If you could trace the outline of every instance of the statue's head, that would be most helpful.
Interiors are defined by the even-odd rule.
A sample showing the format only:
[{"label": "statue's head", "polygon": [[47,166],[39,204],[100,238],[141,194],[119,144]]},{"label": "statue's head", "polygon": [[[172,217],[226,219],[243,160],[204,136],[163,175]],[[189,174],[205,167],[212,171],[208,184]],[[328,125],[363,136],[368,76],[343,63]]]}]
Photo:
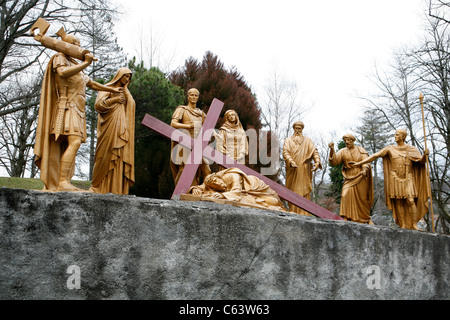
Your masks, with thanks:
[{"label": "statue's head", "polygon": [[301,134],[304,128],[304,123],[301,121],[297,121],[293,124],[294,134]]},{"label": "statue's head", "polygon": [[204,184],[209,188],[216,191],[221,192],[225,192],[227,189],[227,187],[222,177],[221,176],[216,174],[217,173],[213,173],[206,176],[206,178],[204,180]]},{"label": "statue's head", "polygon": [[346,139],[353,141],[356,141],[356,137],[354,135],[350,134],[345,134],[343,137],[344,142]]},{"label": "statue's head", "polygon": [[190,88],[187,93],[188,101],[190,103],[196,104],[199,98],[199,90],[195,88]]},{"label": "statue's head", "polygon": [[236,123],[238,119],[237,113],[233,110],[227,110],[224,115],[225,121],[227,121],[231,123]]},{"label": "statue's head", "polygon": [[404,129],[398,129],[395,134],[395,139],[396,141],[400,140],[405,141],[407,136],[407,131]]},{"label": "statue's head", "polygon": [[356,141],[356,137],[354,135],[350,134],[345,134],[342,139],[344,141],[347,148],[353,148],[354,146],[354,142]]}]

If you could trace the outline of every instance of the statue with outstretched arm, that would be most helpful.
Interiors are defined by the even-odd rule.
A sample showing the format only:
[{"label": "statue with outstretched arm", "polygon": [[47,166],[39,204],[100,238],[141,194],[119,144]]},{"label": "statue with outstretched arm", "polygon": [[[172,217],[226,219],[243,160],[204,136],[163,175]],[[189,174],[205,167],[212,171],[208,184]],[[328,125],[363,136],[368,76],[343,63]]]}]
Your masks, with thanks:
[{"label": "statue with outstretched arm", "polygon": [[400,129],[395,132],[395,138],[396,144],[388,146],[359,162],[350,162],[349,164],[357,167],[371,162],[376,159],[381,157],[383,160],[383,165],[386,205],[392,211],[394,220],[401,228],[419,230],[417,224],[424,216],[428,210],[429,186],[425,164],[429,150],[425,149],[423,156],[416,147],[408,145],[404,142],[407,136],[406,130]]}]

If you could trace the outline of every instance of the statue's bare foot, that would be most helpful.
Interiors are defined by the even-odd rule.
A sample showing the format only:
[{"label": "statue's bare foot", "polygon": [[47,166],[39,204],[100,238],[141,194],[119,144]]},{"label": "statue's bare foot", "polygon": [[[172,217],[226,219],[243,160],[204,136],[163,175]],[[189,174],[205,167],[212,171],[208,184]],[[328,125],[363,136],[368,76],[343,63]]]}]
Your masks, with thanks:
[{"label": "statue's bare foot", "polygon": [[418,223],[414,223],[413,226],[412,230],[413,229],[414,230],[423,232],[427,230],[421,228],[416,224]]},{"label": "statue's bare foot", "polygon": [[64,191],[77,192],[81,192],[86,190],[80,189],[74,186],[70,183],[66,181],[62,181],[64,182],[60,182],[58,189],[58,191]]}]

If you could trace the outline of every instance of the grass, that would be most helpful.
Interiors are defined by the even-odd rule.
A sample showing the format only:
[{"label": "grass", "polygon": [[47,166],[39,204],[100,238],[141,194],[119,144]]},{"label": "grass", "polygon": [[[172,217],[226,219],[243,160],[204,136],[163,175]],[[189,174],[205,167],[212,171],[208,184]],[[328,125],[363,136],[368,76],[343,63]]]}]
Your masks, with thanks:
[{"label": "grass", "polygon": [[[28,178],[8,177],[0,177],[0,187],[19,189],[38,190],[42,190],[45,184],[39,179]],[[83,181],[71,180],[72,184],[78,188],[88,190],[91,185],[91,181]]]}]

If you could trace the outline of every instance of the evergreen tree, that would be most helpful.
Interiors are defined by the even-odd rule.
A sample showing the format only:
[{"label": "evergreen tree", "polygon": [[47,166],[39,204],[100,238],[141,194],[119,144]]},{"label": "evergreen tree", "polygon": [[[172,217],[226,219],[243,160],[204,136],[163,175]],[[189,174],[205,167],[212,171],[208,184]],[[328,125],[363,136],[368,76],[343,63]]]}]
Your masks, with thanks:
[{"label": "evergreen tree", "polygon": [[192,57],[186,60],[184,67],[180,70],[172,72],[168,77],[172,82],[183,89],[185,93],[191,88],[196,88],[200,91],[200,95],[197,107],[207,112],[214,98],[216,98],[225,103],[217,127],[223,122],[223,115],[227,110],[232,109],[236,111],[245,130],[251,128],[260,129],[262,126],[260,119],[260,110],[255,96],[241,74],[240,74],[236,68],[226,69],[224,65],[217,56],[208,51],[204,56],[202,62],[199,62]]},{"label": "evergreen tree", "polygon": [[[370,154],[376,153],[377,152],[387,145],[390,140],[392,140],[392,136],[391,131],[387,123],[383,119],[382,115],[376,110],[366,108],[361,119],[361,126],[358,126],[354,131],[359,134],[360,138],[358,141],[365,150]],[[374,176],[375,179],[378,179],[378,168],[377,164],[379,159],[376,159],[373,164]]]},{"label": "evergreen tree", "polygon": [[156,133],[141,125],[142,120],[147,113],[169,124],[175,108],[183,103],[183,91],[178,87],[172,84],[159,69],[155,68],[147,69],[143,66],[143,62],[137,65],[134,58],[129,64],[129,68],[133,71],[133,77],[129,89],[136,103],[136,108],[135,119],[136,123],[135,130],[135,162],[136,182],[130,189],[130,194],[147,197],[169,199],[174,189],[174,185],[170,167],[170,141]]},{"label": "evergreen tree", "polygon": [[[366,108],[361,119],[361,125],[354,130],[360,138],[356,141],[370,154],[376,153],[387,145],[392,141],[392,134],[389,126],[384,120],[383,115],[376,110],[370,108]],[[384,203],[384,184],[382,163],[381,159],[375,159],[372,163],[374,190],[374,199],[373,210],[377,210],[379,212],[385,212],[386,210]]]},{"label": "evergreen tree", "polygon": [[[340,203],[343,184],[344,182],[344,178],[342,174],[342,168],[343,164],[340,164],[336,166],[331,166],[329,171],[329,175],[331,182],[331,183],[327,196],[334,197],[332,198],[336,199],[336,203]],[[342,140],[341,139],[337,145],[339,150],[346,147],[344,141]]]}]

